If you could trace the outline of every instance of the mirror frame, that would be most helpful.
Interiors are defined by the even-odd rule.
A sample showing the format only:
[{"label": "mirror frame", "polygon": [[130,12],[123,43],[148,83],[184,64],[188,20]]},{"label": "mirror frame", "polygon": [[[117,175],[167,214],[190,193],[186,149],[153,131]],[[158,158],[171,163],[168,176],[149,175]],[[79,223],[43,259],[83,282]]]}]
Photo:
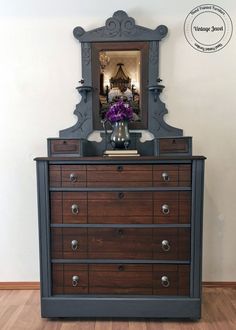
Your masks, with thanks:
[{"label": "mirror frame", "polygon": [[96,84],[93,80],[93,70],[96,70],[98,58],[97,53],[99,49],[104,43],[109,44],[110,48],[123,49],[125,44],[129,43],[132,47],[136,44],[143,45],[146,50],[145,61],[141,73],[146,74],[147,77],[142,85],[142,89],[145,89],[146,95],[146,113],[144,107],[144,120],[140,127],[133,127],[136,129],[146,129],[153,134],[154,137],[173,136],[183,136],[183,130],[171,126],[166,123],[163,118],[168,112],[163,102],[161,101],[159,96],[165,86],[158,84],[162,81],[159,78],[159,43],[167,34],[168,30],[165,25],[160,25],[154,30],[144,27],[135,24],[135,20],[128,16],[126,12],[119,10],[114,13],[113,16],[106,20],[105,26],[87,32],[81,27],[76,27],[73,31],[74,37],[81,42],[82,62],[82,77],[81,84],[77,89],[82,97],[80,103],[76,105],[74,113],[78,118],[77,123],[73,126],[59,132],[60,138],[76,138],[87,139],[92,132],[99,127],[98,123],[99,119],[97,115],[99,113],[98,102],[94,99],[98,93],[95,92]]}]

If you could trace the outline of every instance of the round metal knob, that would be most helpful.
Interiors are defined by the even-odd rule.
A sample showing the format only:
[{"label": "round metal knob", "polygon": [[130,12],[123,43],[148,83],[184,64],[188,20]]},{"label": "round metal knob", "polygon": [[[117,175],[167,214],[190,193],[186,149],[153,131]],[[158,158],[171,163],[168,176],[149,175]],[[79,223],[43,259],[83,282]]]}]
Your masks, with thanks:
[{"label": "round metal knob", "polygon": [[166,288],[170,286],[170,282],[167,276],[165,275],[161,277],[161,285]]},{"label": "round metal knob", "polygon": [[162,208],[162,213],[165,215],[169,214],[170,210],[168,205],[167,204],[163,204],[161,208]]},{"label": "round metal knob", "polygon": [[71,207],[71,210],[74,215],[77,215],[79,212],[79,206],[77,204],[73,204]]},{"label": "round metal knob", "polygon": [[79,278],[80,279],[78,275],[74,275],[73,277],[72,275],[72,286],[74,287],[78,286],[79,282]]},{"label": "round metal knob", "polygon": [[71,243],[71,249],[74,251],[78,250],[79,246],[79,242],[76,240],[72,240]]},{"label": "round metal knob", "polygon": [[167,172],[163,172],[162,175],[163,181],[169,181],[170,180],[169,176]]},{"label": "round metal knob", "polygon": [[170,248],[170,244],[168,240],[163,240],[161,244],[162,250],[166,252],[170,251],[171,247]]},{"label": "round metal knob", "polygon": [[71,173],[69,177],[71,182],[77,182],[78,180],[78,175],[77,175],[73,173]]}]

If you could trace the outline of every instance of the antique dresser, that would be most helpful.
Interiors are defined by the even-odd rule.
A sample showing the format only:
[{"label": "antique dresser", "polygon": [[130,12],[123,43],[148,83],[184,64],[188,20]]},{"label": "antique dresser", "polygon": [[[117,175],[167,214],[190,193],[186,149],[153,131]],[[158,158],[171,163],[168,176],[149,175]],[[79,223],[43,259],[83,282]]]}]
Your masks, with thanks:
[{"label": "antique dresser", "polygon": [[[48,138],[48,157],[36,158],[37,164],[39,221],[41,294],[41,317],[154,317],[199,319],[201,315],[202,216],[203,210],[204,156],[192,156],[192,138],[183,136],[182,130],[167,125],[162,118],[167,111],[159,96],[164,86],[160,84],[158,69],[159,42],[167,33],[167,28],[161,24],[155,31],[134,24],[134,20],[122,11],[118,11],[106,21],[105,27],[86,32],[80,27],[75,28],[74,36],[81,41],[83,79],[78,90],[82,98],[75,111],[79,121],[73,127],[60,131],[59,138]],[[104,49],[105,45],[113,50],[125,49],[129,41],[128,51],[133,49],[140,51],[141,55],[142,70],[146,70],[146,80],[141,80],[143,92],[142,120],[132,127],[130,149],[137,150],[139,155],[121,154],[112,157],[104,156],[104,151],[110,149],[109,133],[101,132],[100,142],[88,139],[89,134],[99,125],[97,118],[97,73],[96,69],[98,52]],[[153,138],[148,141],[140,142],[140,128],[148,129]]]}]

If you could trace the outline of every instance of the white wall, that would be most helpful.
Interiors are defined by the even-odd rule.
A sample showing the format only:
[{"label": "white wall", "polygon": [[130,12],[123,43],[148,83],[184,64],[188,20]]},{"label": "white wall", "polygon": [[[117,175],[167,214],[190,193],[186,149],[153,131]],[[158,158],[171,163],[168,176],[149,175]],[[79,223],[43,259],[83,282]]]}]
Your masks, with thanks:
[{"label": "white wall", "polygon": [[[105,1],[47,0],[36,1],[24,0],[0,1],[0,40],[1,44],[0,61],[1,160],[0,165],[1,180],[0,191],[0,281],[34,281],[39,279],[36,181],[34,156],[46,156],[46,138],[58,136],[58,130],[71,126],[76,120],[72,112],[80,99],[75,89],[81,77],[80,56],[80,44],[73,38],[72,31],[75,26],[81,25],[86,30],[104,25],[105,19],[111,16],[115,10],[122,9],[135,18],[137,24],[153,28],[160,24],[166,24],[169,28],[169,36],[161,42],[160,74],[166,87],[162,95],[169,111],[167,121],[174,126],[183,128],[185,135],[192,135],[194,143],[194,154],[202,154],[208,157],[206,162],[204,228],[204,280],[227,281],[236,281],[236,264],[235,260],[236,242],[235,236],[236,228],[235,176],[236,155],[235,140],[236,104],[235,79],[236,67],[236,46],[235,35],[223,50],[210,54],[200,53],[190,47],[184,37],[183,30],[184,20],[190,10],[205,2],[189,0],[176,1],[150,0],[145,2],[138,0]],[[234,23],[236,16],[236,2],[231,0],[213,2],[228,11]]]}]

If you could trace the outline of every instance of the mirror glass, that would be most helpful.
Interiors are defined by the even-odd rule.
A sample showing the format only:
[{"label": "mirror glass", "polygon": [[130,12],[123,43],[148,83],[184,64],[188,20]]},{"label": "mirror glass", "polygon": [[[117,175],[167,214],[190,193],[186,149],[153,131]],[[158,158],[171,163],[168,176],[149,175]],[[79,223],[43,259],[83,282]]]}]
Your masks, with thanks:
[{"label": "mirror glass", "polygon": [[117,43],[92,43],[92,73],[93,95],[93,107],[94,129],[101,129],[103,128],[101,123],[104,118],[110,106],[115,102],[119,100],[123,100],[132,106],[134,114],[133,121],[128,124],[131,129],[143,129],[147,128],[147,97],[148,75],[148,44],[145,42],[127,42]]},{"label": "mirror glass", "polygon": [[123,51],[115,50],[113,51],[100,51],[99,54],[100,76],[99,97],[99,115],[101,120],[104,119],[107,111],[112,104],[118,100],[122,100],[130,105],[133,109],[134,114],[133,119],[134,122],[140,122],[141,120],[142,97],[140,93],[140,67],[141,61],[140,54],[140,50],[125,50]]}]

